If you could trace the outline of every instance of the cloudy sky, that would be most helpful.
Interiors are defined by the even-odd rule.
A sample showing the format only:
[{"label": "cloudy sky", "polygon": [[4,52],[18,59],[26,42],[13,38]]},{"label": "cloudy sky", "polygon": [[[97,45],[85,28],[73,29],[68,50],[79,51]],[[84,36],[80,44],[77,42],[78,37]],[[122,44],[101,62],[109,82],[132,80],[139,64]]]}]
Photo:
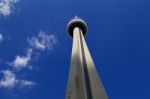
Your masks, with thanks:
[{"label": "cloudy sky", "polygon": [[0,99],[65,99],[65,95],[67,83],[69,68],[71,54],[72,40],[68,37],[66,29],[67,22],[76,15],[83,18],[87,21],[89,29],[86,38],[89,48],[94,60],[98,72],[101,78],[110,99],[150,99],[150,0],[0,0]]}]

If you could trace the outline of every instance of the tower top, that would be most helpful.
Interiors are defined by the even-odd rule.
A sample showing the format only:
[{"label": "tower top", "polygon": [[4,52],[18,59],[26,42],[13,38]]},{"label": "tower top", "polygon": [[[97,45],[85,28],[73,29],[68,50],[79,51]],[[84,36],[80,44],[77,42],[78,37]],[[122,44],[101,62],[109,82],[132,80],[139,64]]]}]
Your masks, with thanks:
[{"label": "tower top", "polygon": [[82,19],[76,16],[70,20],[67,26],[67,31],[68,29],[69,36],[73,37],[73,32],[74,28],[78,27],[79,28],[81,29],[84,36],[85,36],[85,35],[87,31],[87,23]]}]

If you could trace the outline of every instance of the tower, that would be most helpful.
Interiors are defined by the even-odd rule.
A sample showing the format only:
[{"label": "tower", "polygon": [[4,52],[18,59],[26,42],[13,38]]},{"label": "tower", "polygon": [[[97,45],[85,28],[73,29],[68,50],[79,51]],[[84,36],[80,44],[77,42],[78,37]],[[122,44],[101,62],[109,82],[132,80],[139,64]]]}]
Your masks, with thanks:
[{"label": "tower", "polygon": [[91,56],[84,38],[87,32],[87,26],[86,22],[82,19],[77,17],[75,17],[68,23],[67,28],[69,35],[73,40],[72,53],[70,68],[68,83],[66,95],[66,99],[108,99],[108,98],[105,91],[101,81],[96,70],[94,63]]}]

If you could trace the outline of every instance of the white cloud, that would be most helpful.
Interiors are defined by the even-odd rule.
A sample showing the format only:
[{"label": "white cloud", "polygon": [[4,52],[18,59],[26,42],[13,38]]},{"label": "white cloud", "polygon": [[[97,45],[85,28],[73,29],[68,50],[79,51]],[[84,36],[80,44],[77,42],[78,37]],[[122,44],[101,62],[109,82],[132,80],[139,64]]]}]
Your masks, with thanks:
[{"label": "white cloud", "polygon": [[18,2],[18,0],[0,0],[0,14],[5,15],[3,16],[7,16],[11,14],[13,9],[14,9],[14,4]]},{"label": "white cloud", "polygon": [[53,49],[54,45],[57,44],[57,38],[53,35],[49,35],[41,31],[40,31],[38,35],[39,36],[33,37],[30,39],[29,38],[27,39],[31,47],[36,48],[34,49],[45,50],[49,50]]},{"label": "white cloud", "polygon": [[32,81],[24,80],[20,80],[20,84],[23,86],[29,86],[36,85],[36,83]]},{"label": "white cloud", "polygon": [[2,34],[0,32],[0,42],[2,42],[4,38]]},{"label": "white cloud", "polygon": [[15,76],[15,75],[12,71],[8,70],[4,70],[6,71],[2,71],[2,72],[4,76],[1,80],[0,83],[0,87],[4,87],[11,88],[15,86],[18,82],[18,81]]},{"label": "white cloud", "polygon": [[15,74],[11,71],[9,70],[4,70],[6,71],[2,71],[3,75],[3,77],[0,81],[0,87],[6,88],[10,88],[8,89],[15,87],[16,86],[20,87],[24,87],[36,85],[36,83],[32,81],[27,80],[17,79]]},{"label": "white cloud", "polygon": [[13,64],[13,67],[17,69],[19,69],[27,67],[27,66],[29,63],[31,59],[32,51],[32,49],[28,49],[27,54],[26,56],[21,56],[17,55],[15,59],[12,64]]},{"label": "white cloud", "polygon": [[[34,60],[33,59],[37,56],[33,56],[37,54],[36,52],[37,50],[39,51],[43,50],[41,51],[48,50],[52,50],[54,47],[58,42],[57,43],[57,39],[53,34],[49,35],[43,32],[38,32],[40,33],[36,36],[29,38],[31,39],[27,38],[27,40],[29,44],[28,51],[27,49],[26,55],[16,55],[15,59],[10,63],[9,64],[13,67],[13,71],[9,70],[2,71],[3,75],[1,79],[0,80],[0,87],[8,88],[19,87],[23,87],[37,85],[37,83],[32,81],[20,78],[17,77],[17,74],[13,73],[14,72],[20,73],[21,72],[17,70],[20,70],[24,68],[30,68],[28,69],[32,68],[30,64],[32,63],[30,62]],[[3,37],[0,33],[0,39],[3,39]]]}]

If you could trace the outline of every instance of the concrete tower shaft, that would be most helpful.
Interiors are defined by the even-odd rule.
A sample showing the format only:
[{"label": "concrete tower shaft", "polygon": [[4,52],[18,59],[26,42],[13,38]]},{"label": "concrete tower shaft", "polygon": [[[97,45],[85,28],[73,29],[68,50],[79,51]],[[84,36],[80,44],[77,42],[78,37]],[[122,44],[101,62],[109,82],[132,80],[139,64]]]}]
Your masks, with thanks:
[{"label": "concrete tower shaft", "polygon": [[[91,56],[84,38],[84,34],[83,30],[86,29],[87,31],[87,26],[87,25],[84,24],[83,26],[86,26],[84,29],[81,29],[80,26],[76,25],[73,29],[72,34],[73,39],[72,54],[70,68],[68,83],[66,95],[66,99],[108,99],[108,98],[105,91],[101,81],[96,70],[94,63]],[[81,22],[85,22],[84,21],[80,19],[82,21],[70,21],[74,24],[76,24],[75,22],[77,22],[77,24]],[[70,29],[72,23],[69,23],[69,25],[68,29]],[[70,32],[69,33],[70,35]]]}]

